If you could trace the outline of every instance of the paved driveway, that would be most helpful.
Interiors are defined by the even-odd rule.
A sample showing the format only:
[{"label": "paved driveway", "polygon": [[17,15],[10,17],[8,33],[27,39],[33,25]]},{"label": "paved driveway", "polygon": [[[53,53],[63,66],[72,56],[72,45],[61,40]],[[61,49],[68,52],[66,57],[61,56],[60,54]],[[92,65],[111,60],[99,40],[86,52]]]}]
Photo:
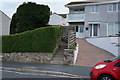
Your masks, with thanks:
[{"label": "paved driveway", "polygon": [[108,52],[104,50],[93,45],[89,43],[84,39],[78,39],[76,40],[79,46],[79,51],[76,63],[75,65],[84,66],[93,66],[97,63],[108,59],[114,58],[115,56]]}]

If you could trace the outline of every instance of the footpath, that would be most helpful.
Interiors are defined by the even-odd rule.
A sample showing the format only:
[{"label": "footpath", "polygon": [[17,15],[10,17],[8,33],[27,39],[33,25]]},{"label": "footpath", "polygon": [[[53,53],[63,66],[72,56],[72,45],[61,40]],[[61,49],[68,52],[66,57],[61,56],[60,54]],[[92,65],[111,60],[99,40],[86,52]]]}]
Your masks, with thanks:
[{"label": "footpath", "polygon": [[21,72],[21,71],[24,72],[40,73],[46,74],[50,74],[52,75],[52,74],[56,75],[60,75],[67,76],[75,78],[89,78],[89,74],[91,67],[84,66],[80,66],[66,65],[49,64],[45,64],[31,63],[25,63],[11,62],[2,62],[2,66],[1,69],[4,70],[16,71]]}]

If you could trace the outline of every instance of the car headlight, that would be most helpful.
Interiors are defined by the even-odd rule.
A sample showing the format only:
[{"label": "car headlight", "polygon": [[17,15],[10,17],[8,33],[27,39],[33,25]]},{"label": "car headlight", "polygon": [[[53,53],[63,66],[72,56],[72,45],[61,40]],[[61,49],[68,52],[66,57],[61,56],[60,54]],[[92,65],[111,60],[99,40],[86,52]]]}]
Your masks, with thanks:
[{"label": "car headlight", "polygon": [[105,67],[107,65],[104,64],[100,64],[102,65],[98,65],[93,68],[97,69],[101,69]]}]

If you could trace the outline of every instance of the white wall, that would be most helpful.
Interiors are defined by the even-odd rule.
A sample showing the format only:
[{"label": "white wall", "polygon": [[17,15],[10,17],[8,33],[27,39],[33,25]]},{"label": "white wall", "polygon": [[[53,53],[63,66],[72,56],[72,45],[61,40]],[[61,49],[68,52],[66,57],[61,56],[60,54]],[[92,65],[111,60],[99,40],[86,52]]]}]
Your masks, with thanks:
[{"label": "white wall", "polygon": [[68,26],[69,25],[66,18],[64,18],[61,16],[57,14],[52,14],[50,17],[48,24],[51,25],[57,25]]},{"label": "white wall", "polygon": [[49,21],[49,25],[61,25],[62,24],[61,20],[62,22],[62,17],[56,14],[52,14],[50,17]]},{"label": "white wall", "polygon": [[78,53],[78,45],[77,43],[76,50],[74,52],[74,59],[73,64],[75,65],[77,59]]},{"label": "white wall", "polygon": [[[116,56],[120,55],[117,53],[119,52],[118,49],[119,47],[115,45],[118,44],[119,44],[118,37],[103,37],[101,38],[87,38],[86,40],[90,43],[105,50],[111,53]],[[120,38],[119,37],[119,39],[120,39]]]},{"label": "white wall", "polygon": [[0,10],[0,37],[2,34],[2,12]]},{"label": "white wall", "polygon": [[9,35],[10,33],[10,25],[11,19],[5,14],[1,11],[0,12],[0,36],[3,35]]},{"label": "white wall", "polygon": [[9,35],[10,33],[10,24],[11,20],[7,15],[3,13],[2,16],[2,35]]},{"label": "white wall", "polygon": [[69,24],[67,18],[62,18],[62,26],[69,26]]}]

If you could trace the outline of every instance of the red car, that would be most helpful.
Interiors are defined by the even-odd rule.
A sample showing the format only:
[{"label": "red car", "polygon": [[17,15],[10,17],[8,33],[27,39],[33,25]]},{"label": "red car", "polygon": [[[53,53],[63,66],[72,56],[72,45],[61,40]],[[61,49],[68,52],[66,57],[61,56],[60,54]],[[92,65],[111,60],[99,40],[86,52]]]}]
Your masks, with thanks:
[{"label": "red car", "polygon": [[90,80],[120,80],[120,57],[116,57],[111,60],[107,60],[99,63],[95,65],[92,69],[90,73]]}]

